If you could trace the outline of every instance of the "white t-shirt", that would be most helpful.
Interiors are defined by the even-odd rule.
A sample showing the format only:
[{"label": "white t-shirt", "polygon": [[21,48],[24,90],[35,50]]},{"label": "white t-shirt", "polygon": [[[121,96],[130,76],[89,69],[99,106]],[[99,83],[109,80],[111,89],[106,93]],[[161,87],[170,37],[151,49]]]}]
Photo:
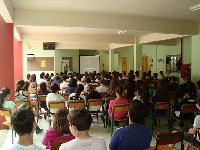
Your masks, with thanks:
[{"label": "white t-shirt", "polygon": [[[194,122],[193,127],[197,128],[199,131],[200,125],[200,115],[197,115],[194,120]],[[197,141],[200,141],[200,139],[199,134],[196,138]]]},{"label": "white t-shirt", "polygon": [[28,146],[24,146],[19,144],[11,144],[13,145],[3,148],[3,150],[43,150],[41,149],[34,144]]},{"label": "white t-shirt", "polygon": [[[46,98],[46,103],[48,108],[48,105],[49,101],[57,101],[64,100],[64,97],[57,93],[49,93]],[[51,109],[50,111],[53,113],[54,113],[58,110],[56,109]]]},{"label": "white t-shirt", "polygon": [[63,144],[60,146],[60,150],[106,150],[106,144],[104,140],[105,139],[95,137],[91,137],[88,139],[75,139]]},{"label": "white t-shirt", "polygon": [[103,85],[102,85],[98,87],[97,86],[96,91],[99,93],[104,93],[109,92],[109,88]]}]

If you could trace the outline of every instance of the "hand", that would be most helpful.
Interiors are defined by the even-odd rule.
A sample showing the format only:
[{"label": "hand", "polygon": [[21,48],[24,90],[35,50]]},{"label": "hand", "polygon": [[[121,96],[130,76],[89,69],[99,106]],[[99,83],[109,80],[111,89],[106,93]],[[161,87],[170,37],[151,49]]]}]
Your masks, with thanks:
[{"label": "hand", "polygon": [[191,128],[190,128],[188,132],[189,133],[195,135],[193,134],[197,134],[196,133],[195,129]]}]

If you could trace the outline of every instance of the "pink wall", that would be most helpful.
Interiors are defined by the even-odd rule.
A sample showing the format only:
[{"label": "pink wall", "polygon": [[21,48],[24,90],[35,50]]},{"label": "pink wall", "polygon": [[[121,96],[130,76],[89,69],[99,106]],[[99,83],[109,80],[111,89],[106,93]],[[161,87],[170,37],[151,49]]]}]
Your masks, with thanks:
[{"label": "pink wall", "polygon": [[13,92],[14,88],[14,58],[13,41],[13,24],[6,24],[1,16],[0,17],[0,88],[2,88],[4,86],[8,86],[11,90],[11,98],[15,98],[12,96],[14,96]]},{"label": "pink wall", "polygon": [[14,40],[14,82],[16,83],[17,81],[22,79],[23,78],[22,75],[22,43],[21,41],[17,41],[15,37]]}]

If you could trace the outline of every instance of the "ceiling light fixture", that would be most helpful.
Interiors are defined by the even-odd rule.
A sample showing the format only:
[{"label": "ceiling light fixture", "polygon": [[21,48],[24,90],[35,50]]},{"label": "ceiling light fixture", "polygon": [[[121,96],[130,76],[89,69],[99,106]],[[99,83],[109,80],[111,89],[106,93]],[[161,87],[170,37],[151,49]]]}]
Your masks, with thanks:
[{"label": "ceiling light fixture", "polygon": [[195,11],[200,10],[200,4],[192,6],[189,8],[191,11]]},{"label": "ceiling light fixture", "polygon": [[124,30],[120,30],[119,29],[118,34],[124,34],[128,31]]}]

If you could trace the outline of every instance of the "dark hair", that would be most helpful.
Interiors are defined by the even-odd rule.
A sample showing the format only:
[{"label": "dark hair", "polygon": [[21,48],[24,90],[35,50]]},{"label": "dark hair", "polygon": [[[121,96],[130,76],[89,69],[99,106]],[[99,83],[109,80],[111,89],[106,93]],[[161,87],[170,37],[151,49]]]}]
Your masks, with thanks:
[{"label": "dark hair", "polygon": [[25,81],[23,80],[19,80],[18,82],[17,80],[16,86],[16,90],[14,91],[18,92],[22,89],[24,89]]},{"label": "dark hair", "polygon": [[45,75],[45,73],[43,72],[41,73],[40,74],[40,78],[43,79]]},{"label": "dark hair", "polygon": [[82,84],[78,84],[78,85],[75,91],[76,95],[75,94],[75,99],[78,99],[81,93],[84,89],[84,86]]},{"label": "dark hair", "polygon": [[139,71],[136,71],[135,73],[136,77],[139,77]]},{"label": "dark hair", "polygon": [[91,83],[91,79],[88,77],[86,77],[85,82],[87,83]]},{"label": "dark hair", "polygon": [[121,97],[123,94],[123,88],[119,86],[118,85],[115,89],[115,93],[118,93]]},{"label": "dark hair", "polygon": [[89,111],[84,108],[80,109],[75,109],[69,112],[68,117],[69,123],[72,125],[76,126],[77,130],[80,131],[84,131],[89,130],[92,122],[92,117]]},{"label": "dark hair", "polygon": [[21,136],[26,134],[30,134],[33,130],[33,124],[35,121],[35,117],[32,109],[24,107],[22,108],[20,108],[14,111],[11,116],[11,122],[13,126],[14,131],[15,130],[17,134]]},{"label": "dark hair", "polygon": [[71,78],[69,83],[69,87],[75,87],[76,89],[77,85],[77,82],[75,78]]},{"label": "dark hair", "polygon": [[55,93],[59,91],[60,89],[61,88],[57,85],[59,84],[53,83],[52,83],[50,88],[52,93]]},{"label": "dark hair", "polygon": [[34,74],[32,74],[30,78],[30,82],[36,82],[36,75]]},{"label": "dark hair", "polygon": [[68,110],[66,109],[59,109],[55,114],[54,116],[53,127],[55,131],[59,134],[63,135],[64,134],[68,134],[70,133],[69,128],[69,123],[67,118],[68,112]]},{"label": "dark hair", "polygon": [[4,107],[3,106],[3,102],[4,104],[5,99],[10,93],[10,89],[7,87],[3,87],[0,91],[0,108]]},{"label": "dark hair", "polygon": [[145,115],[145,108],[143,103],[139,100],[136,100],[132,101],[129,107],[129,116],[131,121],[135,123],[142,123],[143,120]]},{"label": "dark hair", "polygon": [[40,86],[39,93],[43,93],[45,95],[48,93],[47,86],[45,82],[41,82],[39,88]]},{"label": "dark hair", "polygon": [[28,73],[26,76],[27,80],[30,80],[31,75]]},{"label": "dark hair", "polygon": [[23,89],[27,91],[28,91],[28,90],[30,83],[26,81],[24,85],[24,88]]}]

